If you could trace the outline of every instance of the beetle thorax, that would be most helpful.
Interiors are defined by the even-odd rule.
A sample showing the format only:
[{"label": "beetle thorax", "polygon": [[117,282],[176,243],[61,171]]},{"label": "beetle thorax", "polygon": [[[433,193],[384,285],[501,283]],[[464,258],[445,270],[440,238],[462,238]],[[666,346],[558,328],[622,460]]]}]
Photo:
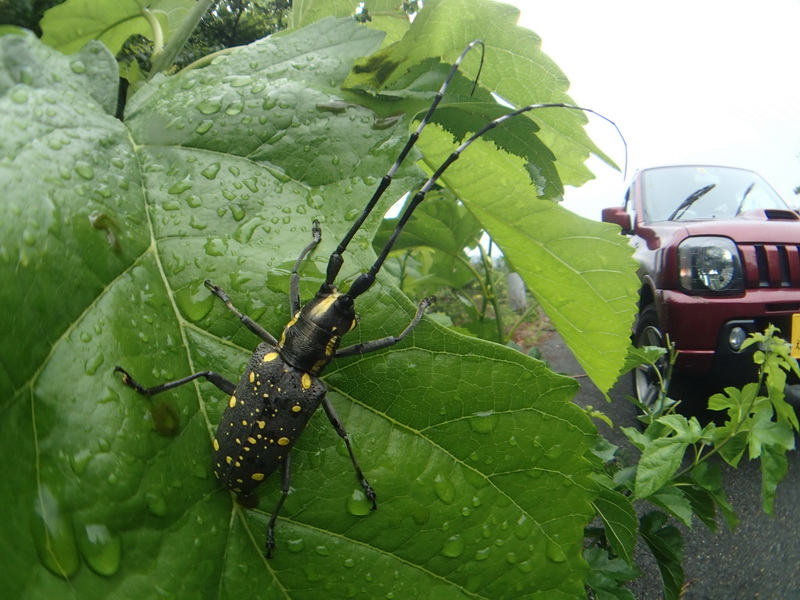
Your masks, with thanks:
[{"label": "beetle thorax", "polygon": [[286,362],[298,369],[317,375],[332,360],[343,335],[354,328],[357,323],[351,300],[349,304],[339,300],[343,295],[333,286],[328,290],[320,293],[298,311],[284,329],[280,344],[281,353]]}]

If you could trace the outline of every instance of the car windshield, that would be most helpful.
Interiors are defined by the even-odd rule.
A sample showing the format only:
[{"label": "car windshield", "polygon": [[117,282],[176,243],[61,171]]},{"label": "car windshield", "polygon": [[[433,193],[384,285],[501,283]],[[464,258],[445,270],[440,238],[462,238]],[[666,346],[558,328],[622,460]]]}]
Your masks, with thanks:
[{"label": "car windshield", "polygon": [[691,166],[679,166],[648,169],[642,172],[643,193],[642,204],[645,222],[676,220],[728,219],[754,209],[791,209],[759,175],[751,171],[727,167]]}]

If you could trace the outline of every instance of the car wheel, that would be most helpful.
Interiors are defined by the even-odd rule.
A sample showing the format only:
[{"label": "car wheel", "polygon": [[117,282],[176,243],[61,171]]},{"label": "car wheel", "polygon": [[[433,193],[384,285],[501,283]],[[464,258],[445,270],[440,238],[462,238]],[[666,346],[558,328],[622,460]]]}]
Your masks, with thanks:
[{"label": "car wheel", "polygon": [[[633,370],[633,388],[636,399],[645,406],[652,407],[661,395],[661,382],[666,377],[669,361],[668,356],[664,355],[653,365],[642,365]],[[656,309],[654,304],[650,304],[640,312],[634,335],[634,343],[635,347],[654,346],[666,348],[664,336],[659,327]]]}]

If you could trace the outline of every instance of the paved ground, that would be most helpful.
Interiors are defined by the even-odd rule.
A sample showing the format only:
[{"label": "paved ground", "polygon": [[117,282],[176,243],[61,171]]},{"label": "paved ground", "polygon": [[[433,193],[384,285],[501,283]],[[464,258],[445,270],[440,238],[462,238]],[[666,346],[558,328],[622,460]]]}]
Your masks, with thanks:
[{"label": "paved ground", "polygon": [[[789,474],[779,486],[775,506],[775,516],[771,518],[762,512],[760,496],[760,468],[758,463],[743,461],[738,470],[726,469],[725,486],[729,499],[740,519],[738,527],[732,533],[722,524],[715,535],[697,521],[693,529],[684,529],[685,553],[684,569],[686,577],[684,600],[800,600],[800,458],[795,450],[789,454]],[[619,430],[619,426],[629,426],[635,424],[635,408],[623,398],[632,392],[628,376],[611,391],[612,401],[609,405],[588,378],[581,377],[581,389],[575,400],[582,405],[591,405],[606,412],[615,424],[614,431],[600,423],[601,432],[615,444],[626,444],[624,436]],[[638,600],[656,600],[661,599],[659,574],[654,562],[648,559],[647,549],[639,548],[639,563],[645,574],[629,587]],[[583,372],[559,336],[554,334],[540,347],[545,359],[555,371],[577,376]]]}]

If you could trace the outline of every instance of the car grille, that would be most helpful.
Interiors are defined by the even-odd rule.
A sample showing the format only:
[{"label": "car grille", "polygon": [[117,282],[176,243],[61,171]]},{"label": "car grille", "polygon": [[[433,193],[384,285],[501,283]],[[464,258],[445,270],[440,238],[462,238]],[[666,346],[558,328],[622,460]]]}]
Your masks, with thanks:
[{"label": "car grille", "polygon": [[751,245],[738,245],[744,259],[745,283],[747,288],[800,288],[800,246],[787,244],[755,244]]}]

